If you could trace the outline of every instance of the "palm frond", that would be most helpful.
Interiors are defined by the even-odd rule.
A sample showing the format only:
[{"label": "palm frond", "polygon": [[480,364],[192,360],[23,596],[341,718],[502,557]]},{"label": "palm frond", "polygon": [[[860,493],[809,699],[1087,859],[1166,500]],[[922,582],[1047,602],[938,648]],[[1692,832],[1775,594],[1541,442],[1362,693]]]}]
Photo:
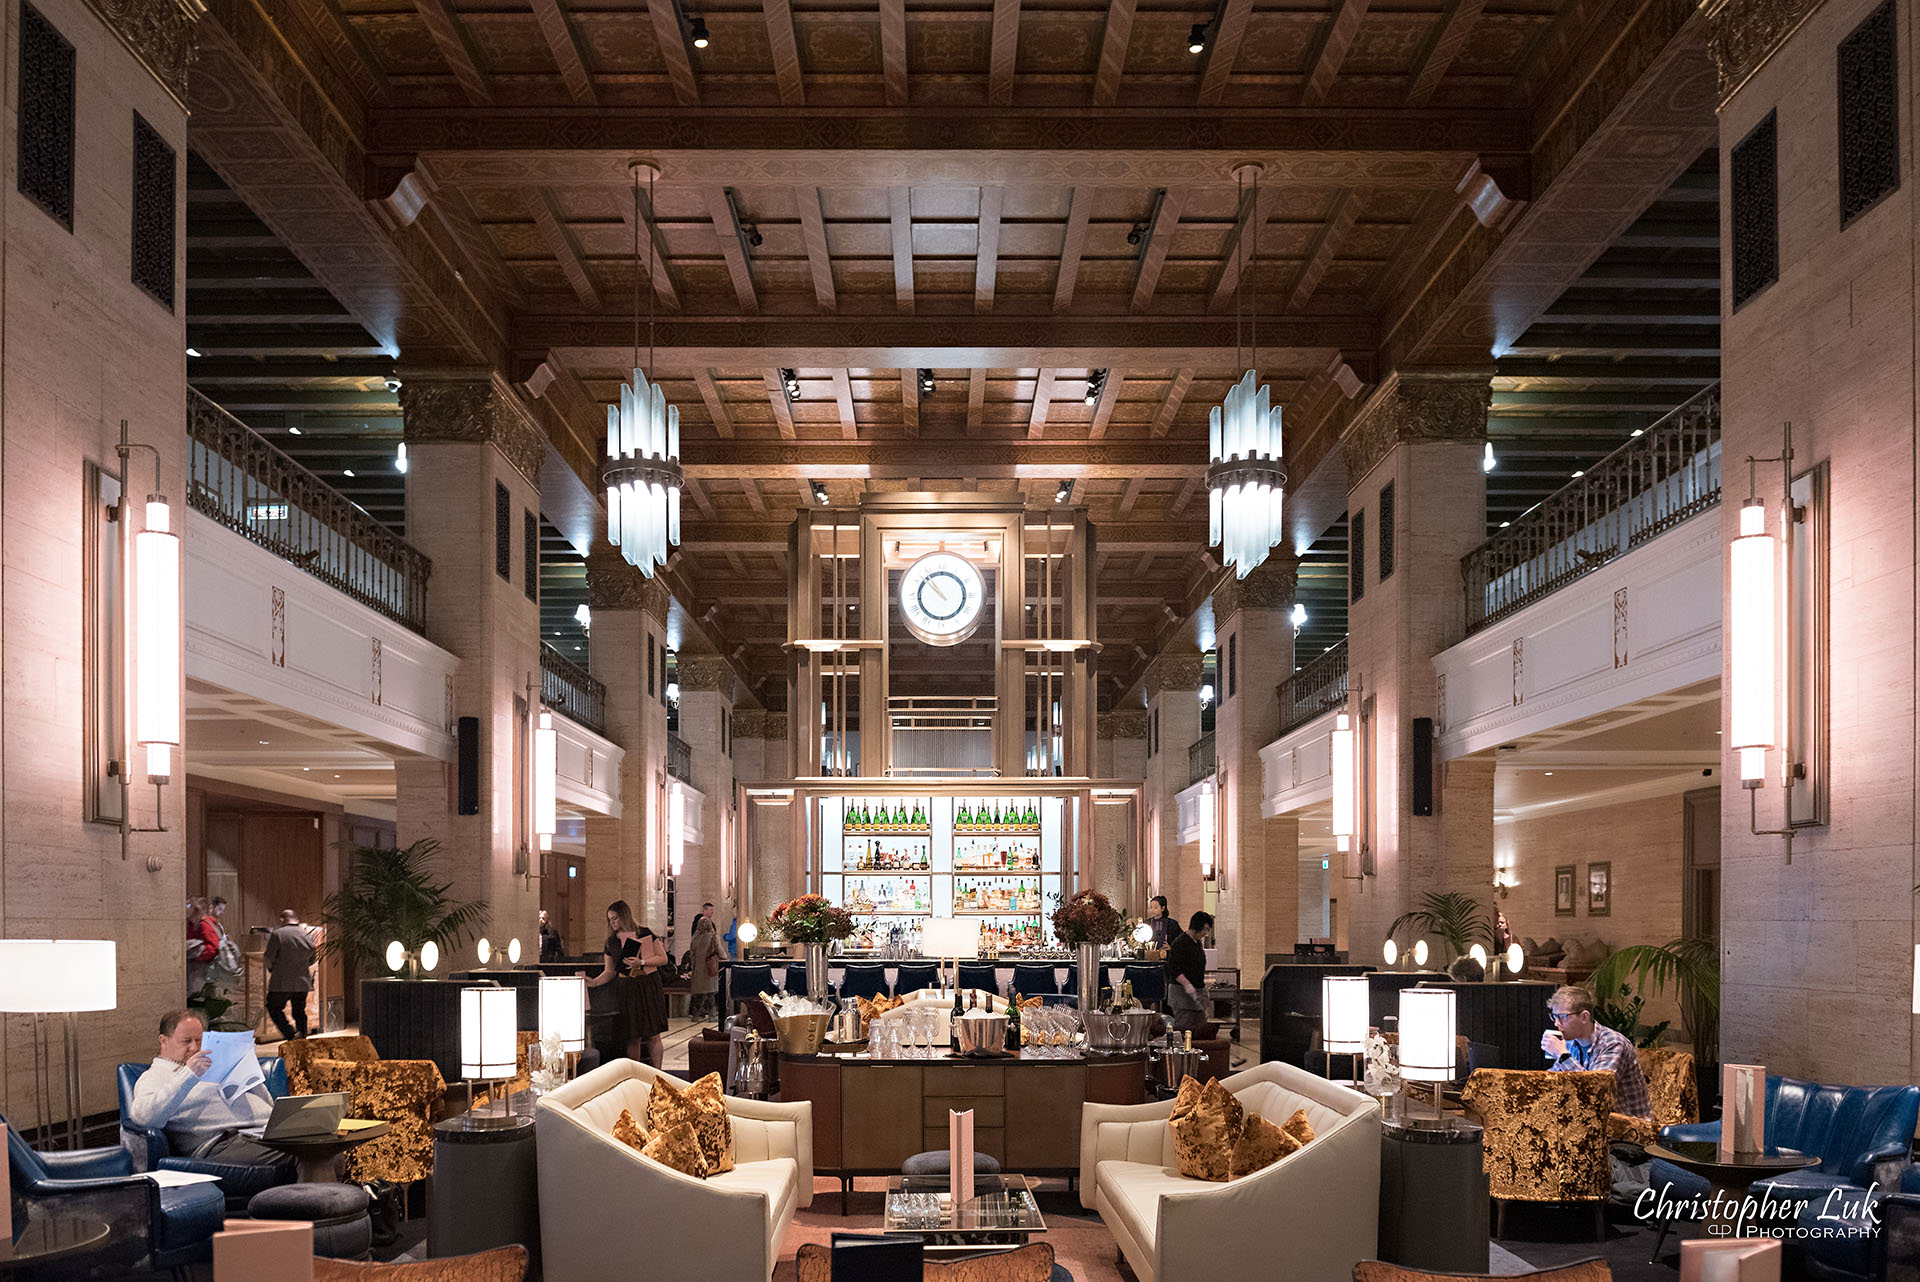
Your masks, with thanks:
[{"label": "palm frond", "polygon": [[443,949],[456,947],[474,936],[487,922],[489,911],[485,901],[454,902],[451,883],[436,883],[431,874],[439,843],[426,838],[403,848],[358,846],[342,843],[347,855],[341,888],[325,900],[322,912],[328,932],[321,951],[351,957],[366,974],[382,973],[387,943],[397,939],[411,952],[430,940]]},{"label": "palm frond", "polygon": [[1470,896],[1459,892],[1430,892],[1423,896],[1420,907],[1402,914],[1388,928],[1388,938],[1396,937],[1404,927],[1410,926],[1437,935],[1450,951],[1450,958],[1466,955],[1474,943],[1481,943],[1491,950],[1496,940],[1492,923],[1483,905]]}]

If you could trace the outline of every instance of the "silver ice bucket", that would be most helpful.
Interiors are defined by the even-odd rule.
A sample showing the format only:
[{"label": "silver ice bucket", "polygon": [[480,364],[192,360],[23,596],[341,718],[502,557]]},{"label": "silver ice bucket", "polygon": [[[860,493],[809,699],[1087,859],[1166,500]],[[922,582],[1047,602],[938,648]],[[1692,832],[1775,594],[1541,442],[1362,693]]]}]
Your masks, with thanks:
[{"label": "silver ice bucket", "polygon": [[1098,1052],[1129,1052],[1143,1050],[1148,1044],[1156,1014],[1141,1007],[1117,1013],[1094,1011],[1082,1015],[1088,1049]]},{"label": "silver ice bucket", "polygon": [[959,1053],[963,1055],[984,1052],[1003,1052],[1006,1043],[1008,1020],[1004,1015],[970,1012],[953,1021],[957,1033]]}]

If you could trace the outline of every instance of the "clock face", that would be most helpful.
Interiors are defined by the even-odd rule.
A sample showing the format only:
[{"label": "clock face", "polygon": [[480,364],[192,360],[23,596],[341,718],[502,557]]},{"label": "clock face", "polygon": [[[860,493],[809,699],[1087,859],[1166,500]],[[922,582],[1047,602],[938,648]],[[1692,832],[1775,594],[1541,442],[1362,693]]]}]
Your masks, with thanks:
[{"label": "clock face", "polygon": [[958,644],[972,634],[981,621],[984,603],[984,584],[980,573],[970,562],[951,552],[935,552],[919,558],[904,571],[899,588],[902,615],[910,633],[927,644],[942,646]]}]

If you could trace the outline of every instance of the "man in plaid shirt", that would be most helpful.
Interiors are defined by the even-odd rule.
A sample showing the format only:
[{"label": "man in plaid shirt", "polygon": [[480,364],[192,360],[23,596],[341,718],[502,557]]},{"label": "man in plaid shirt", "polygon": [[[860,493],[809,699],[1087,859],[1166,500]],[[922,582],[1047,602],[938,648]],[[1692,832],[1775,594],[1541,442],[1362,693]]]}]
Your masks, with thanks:
[{"label": "man in plaid shirt", "polygon": [[1550,998],[1548,1015],[1557,1030],[1542,1034],[1541,1050],[1550,1060],[1551,1071],[1611,1070],[1617,1079],[1614,1111],[1631,1116],[1651,1118],[1651,1106],[1646,1079],[1639,1065],[1635,1047],[1629,1038],[1594,1021],[1594,997],[1588,989],[1577,986],[1562,986]]}]

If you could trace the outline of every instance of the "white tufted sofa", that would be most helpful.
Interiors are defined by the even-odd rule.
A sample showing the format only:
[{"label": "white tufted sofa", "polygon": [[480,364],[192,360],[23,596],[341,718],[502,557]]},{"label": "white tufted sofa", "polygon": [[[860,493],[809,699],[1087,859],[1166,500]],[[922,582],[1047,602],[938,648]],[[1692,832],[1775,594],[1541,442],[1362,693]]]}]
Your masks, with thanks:
[{"label": "white tufted sofa", "polygon": [[1206,1282],[1256,1269],[1260,1276],[1292,1282],[1350,1282],[1354,1264],[1376,1255],[1380,1159],[1379,1106],[1372,1099],[1285,1064],[1270,1061],[1220,1080],[1246,1109],[1281,1125],[1303,1107],[1317,1135],[1313,1143],[1254,1174],[1219,1184],[1180,1176],[1169,1120],[1174,1101],[1133,1106],[1083,1105],[1080,1186],[1081,1203],[1101,1215],[1140,1282]]}]

